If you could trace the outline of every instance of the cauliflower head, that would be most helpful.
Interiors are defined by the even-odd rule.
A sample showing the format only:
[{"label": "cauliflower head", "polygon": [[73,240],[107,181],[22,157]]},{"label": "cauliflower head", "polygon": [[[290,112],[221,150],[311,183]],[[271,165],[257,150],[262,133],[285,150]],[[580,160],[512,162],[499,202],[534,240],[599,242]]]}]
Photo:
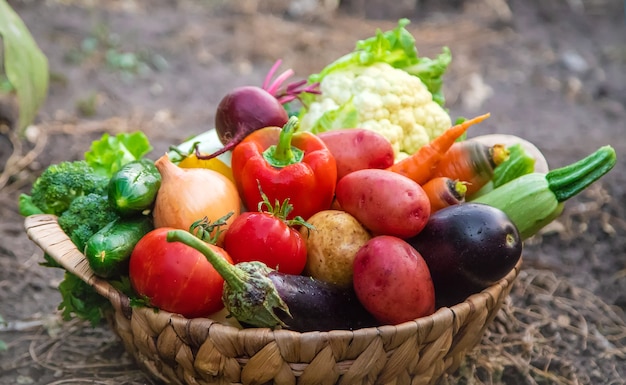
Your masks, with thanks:
[{"label": "cauliflower head", "polygon": [[320,83],[321,94],[308,106],[306,113],[301,116],[300,129],[317,132],[333,129],[359,127],[378,132],[391,142],[397,161],[415,152],[451,126],[451,119],[448,113],[436,102],[426,86],[419,78],[383,62],[378,62],[367,66],[352,66],[343,70],[337,70],[325,76]]}]

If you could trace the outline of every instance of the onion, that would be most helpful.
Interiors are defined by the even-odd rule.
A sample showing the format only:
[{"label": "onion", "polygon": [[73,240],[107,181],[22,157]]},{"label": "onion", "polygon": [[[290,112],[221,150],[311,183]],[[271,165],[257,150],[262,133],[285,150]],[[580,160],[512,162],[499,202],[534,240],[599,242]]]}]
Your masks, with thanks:
[{"label": "onion", "polygon": [[161,174],[162,180],[155,202],[153,213],[154,227],[171,227],[188,231],[193,223],[206,217],[213,224],[228,214],[233,213],[219,230],[225,230],[240,213],[241,203],[235,184],[225,176],[213,170],[201,168],[183,169],[171,162],[167,154],[155,161],[155,165]]}]

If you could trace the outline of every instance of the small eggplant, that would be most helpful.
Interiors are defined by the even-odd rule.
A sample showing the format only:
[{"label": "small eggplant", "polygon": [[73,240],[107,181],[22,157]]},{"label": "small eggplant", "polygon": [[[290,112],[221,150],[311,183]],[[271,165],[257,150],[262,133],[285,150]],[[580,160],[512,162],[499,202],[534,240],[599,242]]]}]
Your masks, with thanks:
[{"label": "small eggplant", "polygon": [[468,296],[482,290],[503,278],[512,270],[521,257],[523,244],[518,229],[503,211],[485,204],[473,203],[461,203],[440,210],[432,214],[424,229],[416,236],[407,241],[423,256],[428,265],[435,288],[437,306],[450,306],[462,301]]},{"label": "small eggplant", "polygon": [[242,324],[254,327],[283,328],[299,332],[341,330],[350,330],[379,325],[375,318],[361,305],[352,288],[347,289],[306,276],[285,274],[272,269],[260,262],[242,262],[235,265],[230,264],[216,254],[203,242],[187,231],[181,230],[173,230],[168,233],[167,240],[181,242],[201,252],[221,275],[225,281],[222,299],[227,310]]}]

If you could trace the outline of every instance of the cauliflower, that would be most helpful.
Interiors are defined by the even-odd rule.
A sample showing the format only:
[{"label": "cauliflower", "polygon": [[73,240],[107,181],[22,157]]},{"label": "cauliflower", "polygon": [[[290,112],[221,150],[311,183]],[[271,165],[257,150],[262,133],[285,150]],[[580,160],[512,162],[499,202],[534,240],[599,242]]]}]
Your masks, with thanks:
[{"label": "cauliflower", "polygon": [[357,126],[378,132],[387,138],[391,143],[397,159],[405,157],[413,153],[451,126],[451,119],[447,112],[433,100],[433,96],[419,78],[383,62],[378,62],[368,66],[359,66],[333,72],[324,77],[319,85],[321,93],[308,107],[308,112],[301,117],[301,129],[315,132],[323,130],[317,122],[329,111],[353,117],[349,125],[353,127]]},{"label": "cauliflower", "polygon": [[451,60],[450,50],[444,46],[442,53],[433,59],[418,56],[414,38],[405,27],[410,21],[402,18],[395,29],[385,32],[377,31],[375,36],[357,42],[356,49],[326,66],[320,73],[309,76],[309,83],[319,83],[319,94],[310,95],[303,99],[304,108],[300,112],[300,129],[316,133],[335,129],[360,127],[381,133],[392,143],[397,161],[415,152],[451,126],[451,118],[443,107],[444,99],[441,92],[442,78]]}]

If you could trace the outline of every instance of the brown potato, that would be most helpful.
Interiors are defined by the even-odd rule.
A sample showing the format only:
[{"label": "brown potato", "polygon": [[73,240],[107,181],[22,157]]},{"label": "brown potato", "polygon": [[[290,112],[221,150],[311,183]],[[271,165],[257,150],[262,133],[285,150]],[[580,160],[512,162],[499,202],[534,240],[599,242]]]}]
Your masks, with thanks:
[{"label": "brown potato", "polygon": [[361,246],[367,242],[371,237],[370,233],[351,215],[343,211],[335,210],[325,210],[315,214],[306,221],[316,229],[310,230],[303,226],[300,231],[306,242],[307,250],[307,262],[303,273],[314,278],[344,287],[352,287],[353,263],[354,257]]}]

